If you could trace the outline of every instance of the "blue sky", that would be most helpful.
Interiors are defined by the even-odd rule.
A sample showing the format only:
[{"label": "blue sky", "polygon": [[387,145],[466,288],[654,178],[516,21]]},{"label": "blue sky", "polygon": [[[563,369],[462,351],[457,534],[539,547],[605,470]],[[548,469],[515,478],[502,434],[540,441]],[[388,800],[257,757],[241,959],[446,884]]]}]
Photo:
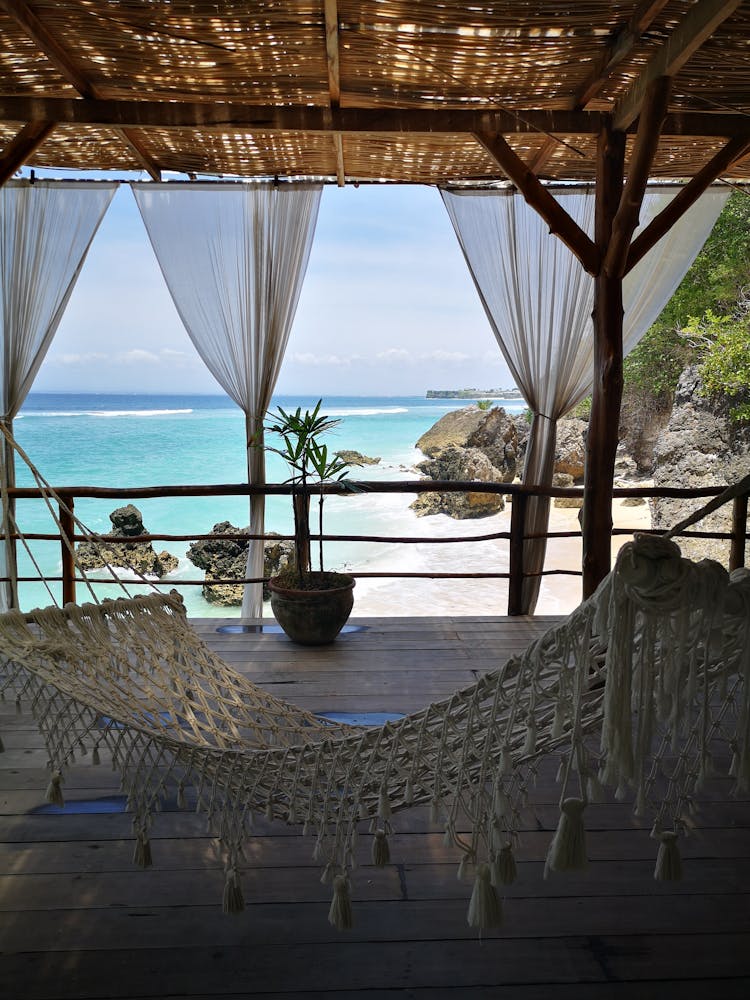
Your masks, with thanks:
[{"label": "blue sky", "polygon": [[[423,395],[428,388],[503,387],[513,385],[483,311],[438,192],[425,187],[350,186],[324,189],[311,257],[277,391],[289,394]],[[56,336],[35,383],[35,391],[154,392],[221,392],[197,355],[176,312],[157,265],[129,187],[121,185],[99,229]]]}]

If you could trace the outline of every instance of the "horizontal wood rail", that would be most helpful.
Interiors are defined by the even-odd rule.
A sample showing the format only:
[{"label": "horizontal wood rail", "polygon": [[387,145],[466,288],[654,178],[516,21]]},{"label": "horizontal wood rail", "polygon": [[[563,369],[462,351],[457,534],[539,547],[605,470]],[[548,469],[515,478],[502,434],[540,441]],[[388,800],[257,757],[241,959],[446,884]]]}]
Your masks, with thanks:
[{"label": "horizontal wood rail", "polygon": [[[512,500],[510,530],[449,537],[333,534],[311,535],[311,542],[358,542],[388,544],[449,544],[506,540],[509,544],[509,572],[422,572],[352,571],[355,578],[476,579],[507,579],[509,583],[508,614],[519,614],[523,580],[531,576],[581,576],[581,570],[551,568],[532,575],[524,568],[524,541],[544,537],[548,539],[581,537],[580,531],[550,531],[545,534],[524,532],[525,507],[529,496],[545,496],[551,498],[583,498],[581,488],[528,486],[518,483],[490,483],[470,481],[364,481],[355,483],[359,491],[375,494],[419,494],[429,492],[502,494]],[[77,583],[114,584],[114,576],[79,576],[72,552],[73,546],[91,537],[76,529],[74,513],[76,499],[91,499],[126,501],[166,498],[288,496],[301,493],[300,489],[289,484],[203,484],[120,488],[112,487],[74,486],[52,487],[59,500],[59,532],[23,532],[27,541],[57,541],[61,547],[61,574],[47,579],[48,583],[62,583],[63,602],[75,601]],[[690,529],[680,533],[682,537],[730,540],[729,569],[744,566],[748,535],[748,498],[746,494],[734,499],[731,531],[721,532]],[[97,542],[189,542],[214,539],[245,541],[253,539],[293,540],[293,535],[261,535],[242,532],[217,534],[211,532],[190,534],[145,533],[137,536],[95,535]],[[722,487],[687,488],[626,487],[613,490],[615,498],[709,499],[722,493]],[[262,582],[263,578],[226,579],[182,579],[173,582],[178,586],[231,585]],[[9,493],[18,500],[43,498],[40,488],[15,487]],[[328,484],[323,489],[324,495],[352,495],[350,490],[338,484]],[[612,535],[630,535],[634,529],[613,528]],[[39,577],[18,577],[18,583],[38,582]],[[311,496],[320,496],[320,487],[307,487]],[[654,528],[642,532],[660,534]],[[13,534],[14,543],[21,535]]]}]

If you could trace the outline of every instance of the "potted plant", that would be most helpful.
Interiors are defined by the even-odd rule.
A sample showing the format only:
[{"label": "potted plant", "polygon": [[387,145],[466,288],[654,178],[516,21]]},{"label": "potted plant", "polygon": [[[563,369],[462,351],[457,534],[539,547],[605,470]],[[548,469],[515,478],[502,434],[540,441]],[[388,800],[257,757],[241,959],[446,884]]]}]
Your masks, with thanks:
[{"label": "potted plant", "polygon": [[[328,446],[320,441],[320,436],[341,422],[320,413],[322,400],[311,410],[288,412],[281,407],[271,415],[265,433],[279,435],[283,444],[278,448],[265,442],[262,447],[283,457],[292,473],[287,480],[293,487],[292,499],[294,518],[294,563],[269,580],[272,610],[283,631],[295,642],[306,645],[320,645],[332,642],[346,622],[353,606],[354,578],[348,574],[325,571],[323,565],[323,510],[325,485],[336,482],[352,492],[360,487],[346,481],[350,465],[338,456],[329,454]],[[312,570],[310,518],[311,496],[317,486],[318,496],[318,570]]]}]

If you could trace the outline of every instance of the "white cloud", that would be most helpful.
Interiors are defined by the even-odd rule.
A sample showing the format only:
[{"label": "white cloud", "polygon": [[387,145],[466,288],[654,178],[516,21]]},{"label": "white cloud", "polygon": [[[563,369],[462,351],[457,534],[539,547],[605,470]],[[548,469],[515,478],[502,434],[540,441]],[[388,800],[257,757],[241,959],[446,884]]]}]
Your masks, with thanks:
[{"label": "white cloud", "polygon": [[456,352],[444,350],[436,350],[432,352],[420,355],[419,361],[429,361],[444,362],[459,363],[472,360],[470,355],[460,352]]},{"label": "white cloud", "polygon": [[117,353],[114,358],[115,363],[127,365],[146,364],[152,365],[160,363],[161,359],[157,354],[140,348],[136,348],[129,351]]},{"label": "white cloud", "polygon": [[416,360],[410,352],[403,348],[390,348],[375,355],[376,360],[390,364],[401,363],[412,363]]},{"label": "white cloud", "polygon": [[298,352],[290,354],[288,360],[292,363],[312,367],[337,367],[350,366],[352,362],[360,360],[357,355],[345,356],[333,354],[321,355],[317,355],[311,352]]},{"label": "white cloud", "polygon": [[66,353],[59,355],[50,355],[45,363],[52,365],[67,366],[85,365],[104,362],[108,359],[105,354],[90,352],[87,353]]}]

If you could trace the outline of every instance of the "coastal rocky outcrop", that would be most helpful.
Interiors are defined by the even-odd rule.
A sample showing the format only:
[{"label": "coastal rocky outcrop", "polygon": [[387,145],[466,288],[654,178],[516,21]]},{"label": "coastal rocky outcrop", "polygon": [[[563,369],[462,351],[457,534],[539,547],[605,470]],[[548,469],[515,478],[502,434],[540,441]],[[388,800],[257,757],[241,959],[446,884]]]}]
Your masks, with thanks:
[{"label": "coastal rocky outcrop", "polygon": [[[470,480],[501,483],[507,481],[480,449],[452,445],[442,451],[436,458],[426,460],[418,465],[418,469],[433,480],[450,480],[455,481]],[[454,493],[435,491],[420,494],[410,506],[419,516],[443,513],[458,519],[481,517],[492,514],[504,509],[504,498],[502,494],[474,492]]]},{"label": "coastal rocky outcrop", "polygon": [[[730,420],[727,400],[702,396],[702,383],[696,367],[690,367],[684,371],[679,381],[669,422],[656,441],[655,450],[654,484],[661,487],[725,486],[750,473],[750,425],[735,423]],[[686,501],[682,499],[657,498],[650,502],[653,527],[667,529],[704,504],[705,500]],[[684,555],[692,559],[713,558],[727,565],[729,541],[680,537],[678,541]],[[726,505],[695,525],[696,530],[729,531],[731,524],[731,505]]]},{"label": "coastal rocky outcrop", "polygon": [[416,443],[416,448],[431,458],[435,458],[442,451],[451,446],[465,447],[471,434],[477,430],[486,418],[489,411],[482,411],[476,406],[469,406],[448,412],[421,436]]},{"label": "coastal rocky outcrop", "polygon": [[[430,457],[417,466],[419,471],[433,480],[472,480],[501,483],[510,482],[515,478],[517,465],[518,437],[515,423],[501,406],[485,410],[475,406],[469,406],[446,414],[418,440],[416,447]],[[487,516],[505,508],[503,494],[430,492],[422,494],[410,505],[418,515],[445,513],[455,518],[470,518]]]},{"label": "coastal rocky outcrop", "polygon": [[367,456],[355,450],[345,449],[334,452],[335,456],[350,465],[359,466],[375,465],[380,463],[381,457],[373,457]]},{"label": "coastal rocky outcrop", "polygon": [[643,392],[633,388],[626,388],[622,401],[619,432],[620,444],[620,455],[625,455],[633,465],[631,476],[649,477],[654,473],[656,444],[660,435],[667,427],[672,411],[672,403],[667,394],[661,399],[655,399]]},{"label": "coastal rocky outcrop", "polygon": [[[557,424],[554,473],[572,476],[574,486],[583,483],[588,420],[574,416],[567,416],[560,419]],[[517,467],[519,476],[521,476],[530,432],[530,423],[524,415],[518,415],[515,420],[517,440]]]},{"label": "coastal rocky outcrop", "polygon": [[584,477],[585,458],[586,450],[586,437],[588,429],[588,421],[577,417],[569,416],[559,420],[557,426],[555,461],[554,472],[571,476],[576,485],[582,484]]},{"label": "coastal rocky outcrop", "polygon": [[99,569],[107,566],[131,569],[140,575],[160,578],[175,570],[178,565],[178,558],[166,551],[156,553],[151,542],[128,542],[127,539],[148,533],[144,526],[140,510],[132,504],[111,511],[109,516],[112,526],[110,533],[124,540],[106,543],[84,542],[79,543],[76,549],[76,558],[82,569],[88,571]]},{"label": "coastal rocky outcrop", "polygon": [[[225,607],[242,605],[243,584],[211,584],[211,579],[244,579],[249,541],[217,537],[194,542],[188,547],[187,558],[206,573],[206,581],[202,588],[202,595],[210,603]],[[292,541],[276,540],[272,538],[264,543],[264,576],[274,576],[286,567],[293,555],[294,548]],[[215,535],[249,534],[249,527],[240,528],[226,520],[214,525],[212,530]],[[263,594],[265,600],[270,596],[264,583]]]}]

